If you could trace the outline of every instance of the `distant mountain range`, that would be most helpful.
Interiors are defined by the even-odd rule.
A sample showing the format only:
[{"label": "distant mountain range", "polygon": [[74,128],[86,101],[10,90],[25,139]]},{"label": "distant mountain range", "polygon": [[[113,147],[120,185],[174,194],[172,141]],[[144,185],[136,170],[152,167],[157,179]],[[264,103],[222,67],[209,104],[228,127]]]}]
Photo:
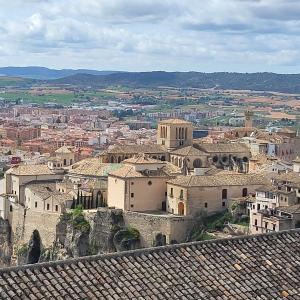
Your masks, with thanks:
[{"label": "distant mountain range", "polygon": [[111,74],[116,72],[114,71],[102,71],[83,69],[60,69],[62,70],[51,69],[43,67],[30,66],[28,67],[4,67],[0,68],[0,76],[19,77],[25,78],[45,80],[56,79],[74,75],[77,74],[83,74],[102,75],[106,75]]},{"label": "distant mountain range", "polygon": [[58,84],[65,84],[81,86],[87,86],[103,88],[110,86],[146,87],[154,87],[163,86],[183,88],[200,88],[207,89],[211,88],[224,89],[249,90],[258,91],[267,91],[289,93],[300,93],[300,74],[286,74],[264,73],[229,73],[225,72],[211,73],[189,72],[167,72],[158,71],[154,72],[120,72],[101,76],[88,74],[77,74],[52,81]]},{"label": "distant mountain range", "polygon": [[164,86],[168,87],[187,88],[198,88],[207,89],[211,88],[220,89],[246,90],[272,92],[295,93],[300,94],[300,74],[253,73],[237,73],[219,72],[213,73],[191,72],[166,72],[162,71],[144,72],[99,71],[95,70],[77,69],[66,69],[58,70],[41,67],[5,67],[0,69],[0,75],[8,77],[13,77],[26,78],[21,82],[15,81],[10,83],[9,79],[2,78],[2,87],[7,84],[24,86],[44,84],[71,85],[84,87],[103,88],[114,86],[125,86],[134,88],[141,87],[147,87],[147,88]]}]

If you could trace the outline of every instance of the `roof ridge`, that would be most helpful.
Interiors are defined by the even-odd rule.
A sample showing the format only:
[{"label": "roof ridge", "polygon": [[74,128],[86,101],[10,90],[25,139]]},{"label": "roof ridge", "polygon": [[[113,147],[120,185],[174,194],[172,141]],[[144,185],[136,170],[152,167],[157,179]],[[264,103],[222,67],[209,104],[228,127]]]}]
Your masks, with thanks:
[{"label": "roof ridge", "polygon": [[239,241],[250,240],[258,238],[271,237],[282,236],[288,234],[300,233],[300,228],[296,229],[277,232],[271,232],[263,234],[237,236],[229,238],[225,238],[214,240],[199,241],[184,243],[169,245],[161,246],[157,247],[143,248],[134,250],[119,252],[115,252],[106,254],[102,254],[90,256],[85,256],[77,258],[73,258],[65,260],[61,260],[45,262],[38,263],[34,264],[30,264],[19,266],[8,267],[0,269],[0,276],[4,273],[11,272],[15,271],[30,270],[49,266],[54,267],[61,265],[69,265],[73,263],[78,263],[82,261],[88,261],[103,260],[113,258],[126,257],[131,255],[135,255],[152,253],[156,253],[163,250],[173,250],[200,245],[221,244],[224,242],[233,241]]}]

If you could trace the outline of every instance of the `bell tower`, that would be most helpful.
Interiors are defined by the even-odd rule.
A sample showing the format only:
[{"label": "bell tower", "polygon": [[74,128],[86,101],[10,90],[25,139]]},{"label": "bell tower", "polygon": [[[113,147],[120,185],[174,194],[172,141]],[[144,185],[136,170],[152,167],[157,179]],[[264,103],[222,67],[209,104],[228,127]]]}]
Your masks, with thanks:
[{"label": "bell tower", "polygon": [[245,128],[253,128],[253,116],[254,114],[252,110],[248,109],[245,112]]},{"label": "bell tower", "polygon": [[168,150],[172,150],[181,147],[188,146],[192,145],[193,141],[193,124],[184,120],[176,119],[169,119],[171,120],[166,120],[159,122],[158,126],[157,135],[157,144],[160,145],[165,146]]}]

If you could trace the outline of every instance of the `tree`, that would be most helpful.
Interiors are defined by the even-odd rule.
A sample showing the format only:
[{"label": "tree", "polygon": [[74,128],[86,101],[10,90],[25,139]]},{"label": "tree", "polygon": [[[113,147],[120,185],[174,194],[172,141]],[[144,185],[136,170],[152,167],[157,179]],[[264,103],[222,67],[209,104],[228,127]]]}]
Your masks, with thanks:
[{"label": "tree", "polygon": [[71,209],[74,209],[76,204],[76,201],[74,196],[73,195],[72,206],[71,204]]},{"label": "tree", "polygon": [[86,209],[87,207],[87,202],[86,195],[84,195],[83,198],[82,203],[83,209]]},{"label": "tree", "polygon": [[99,202],[99,191],[96,195],[96,208],[98,208]]}]

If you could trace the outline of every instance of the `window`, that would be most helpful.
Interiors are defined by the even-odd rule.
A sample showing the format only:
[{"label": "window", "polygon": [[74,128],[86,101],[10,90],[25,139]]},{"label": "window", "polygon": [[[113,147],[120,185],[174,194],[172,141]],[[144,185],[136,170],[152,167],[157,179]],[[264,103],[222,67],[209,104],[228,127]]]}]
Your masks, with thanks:
[{"label": "window", "polygon": [[37,202],[35,202],[35,208],[37,208]]},{"label": "window", "polygon": [[258,231],[258,227],[256,227],[256,231]]},{"label": "window", "polygon": [[268,222],[265,222],[265,229],[269,228],[268,227]]},{"label": "window", "polygon": [[152,185],[152,181],[148,181],[148,185],[151,186]]},{"label": "window", "polygon": [[170,191],[170,197],[173,197],[173,188],[171,188]]},{"label": "window", "polygon": [[260,204],[257,204],[257,210],[260,210]]},{"label": "window", "polygon": [[183,190],[181,188],[180,193],[180,199],[183,199]]},{"label": "window", "polygon": [[58,211],[58,205],[55,205],[55,211]]},{"label": "window", "polygon": [[50,208],[50,204],[47,204],[47,210],[51,209]]},{"label": "window", "polygon": [[13,208],[11,204],[10,206],[10,212],[14,211],[13,210]]},{"label": "window", "polygon": [[222,197],[223,201],[225,199],[227,199],[227,189],[223,189],[222,192]]},{"label": "window", "polygon": [[193,167],[196,168],[200,168],[202,165],[202,163],[200,159],[195,159],[193,162]]},{"label": "window", "polygon": [[273,224],[273,231],[277,230],[276,229],[276,224]]},{"label": "window", "polygon": [[208,207],[208,203],[206,201],[204,204],[205,209],[206,208]]},{"label": "window", "polygon": [[225,207],[225,202],[223,200],[222,205],[222,207]]},{"label": "window", "polygon": [[131,193],[131,198],[135,197],[134,196],[134,193]]},{"label": "window", "polygon": [[257,225],[257,219],[254,220],[254,225],[258,226]]},{"label": "window", "polygon": [[247,188],[243,188],[242,193],[242,197],[246,197],[248,193],[248,192]]},{"label": "window", "polygon": [[134,206],[133,204],[130,205],[132,209]]},{"label": "window", "polygon": [[131,185],[134,185],[134,182],[131,182]]}]

